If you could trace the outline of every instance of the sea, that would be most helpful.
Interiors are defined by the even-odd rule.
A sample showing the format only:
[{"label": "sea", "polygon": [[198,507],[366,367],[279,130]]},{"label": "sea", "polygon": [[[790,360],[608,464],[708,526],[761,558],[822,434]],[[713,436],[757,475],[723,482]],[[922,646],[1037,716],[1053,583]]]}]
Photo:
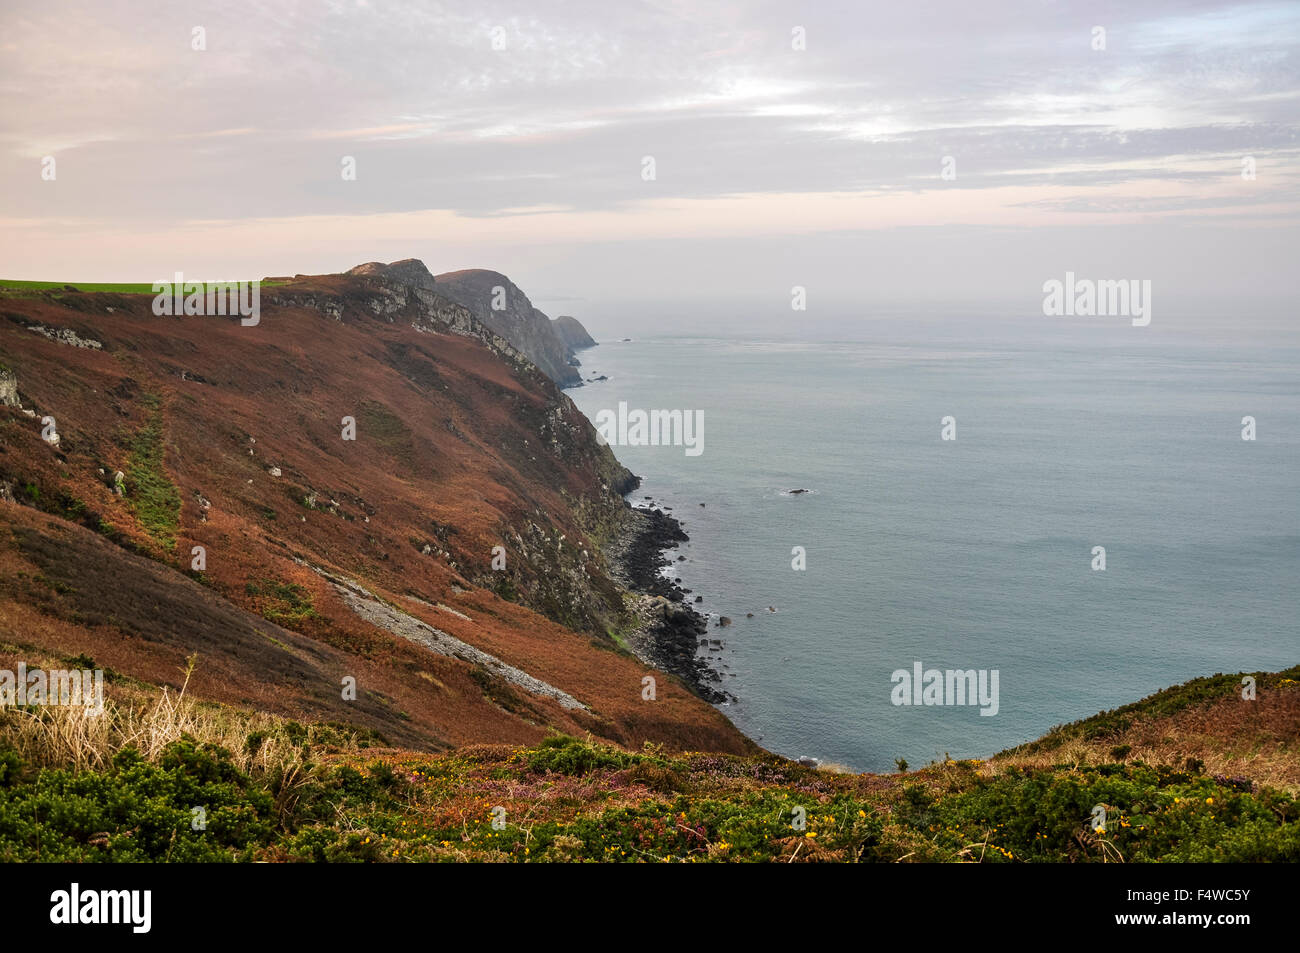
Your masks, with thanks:
[{"label": "sea", "polygon": [[[733,699],[719,707],[741,730],[773,752],[877,772],[951,758],[982,758],[1040,736],[1052,727],[1137,700],[1164,687],[1210,673],[1276,670],[1300,663],[1300,340],[1285,323],[1258,334],[1235,320],[1133,327],[1127,321],[904,315],[870,321],[845,339],[808,340],[784,334],[610,338],[579,354],[587,384],[567,392],[593,422],[602,410],[683,410],[704,422],[698,455],[682,445],[613,445],[618,458],[644,481],[629,502],[668,507],[690,536],[669,570],[711,616],[716,647],[702,646]],[[956,691],[982,679],[985,695]]]}]

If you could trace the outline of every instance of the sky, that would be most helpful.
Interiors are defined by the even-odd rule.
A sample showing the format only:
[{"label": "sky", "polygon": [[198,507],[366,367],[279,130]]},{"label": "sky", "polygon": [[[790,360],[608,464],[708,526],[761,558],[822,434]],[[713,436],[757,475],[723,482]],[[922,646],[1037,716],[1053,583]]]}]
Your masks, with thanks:
[{"label": "sky", "polygon": [[78,281],[152,281],[177,272],[210,279],[340,271],[364,261],[420,257],[435,272],[482,266],[506,273],[549,314],[573,313],[598,332],[615,333],[626,323],[699,329],[751,321],[763,327],[789,321],[792,287],[806,288],[808,323],[902,307],[1036,310],[1044,280],[1075,274],[1152,281],[1162,308],[1293,311],[1300,207],[1300,3],[995,1],[891,2],[639,2],[399,3],[380,0],[169,2],[6,0],[0,12],[0,277]]}]

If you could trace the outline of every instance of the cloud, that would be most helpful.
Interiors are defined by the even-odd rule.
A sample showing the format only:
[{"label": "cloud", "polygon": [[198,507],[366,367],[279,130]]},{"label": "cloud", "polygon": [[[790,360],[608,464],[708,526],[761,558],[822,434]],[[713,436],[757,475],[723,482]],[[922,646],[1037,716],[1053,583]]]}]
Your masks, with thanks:
[{"label": "cloud", "polygon": [[[869,228],[942,223],[1056,227],[1099,218],[1115,222],[1231,211],[1239,221],[1296,221],[1300,122],[1300,9],[1292,3],[1232,3],[1198,0],[1072,4],[1022,0],[885,5],[649,2],[614,6],[593,0],[467,3],[243,2],[186,5],[167,2],[9,0],[0,16],[6,51],[0,73],[0,201],[12,219],[88,222],[78,247],[86,254],[107,234],[199,222],[306,222],[339,229],[338,242],[392,216],[421,213],[429,223],[491,222],[509,242],[537,234],[539,222],[575,241],[627,236],[786,234],[851,227],[850,212]],[[218,233],[182,226],[205,255],[217,255]],[[57,158],[58,182],[41,182],[39,160]],[[1243,189],[1241,159],[1253,155],[1260,174]],[[956,180],[939,178],[943,157],[954,158]],[[643,156],[656,159],[655,181],[641,178]],[[356,160],[355,182],[339,174],[345,155]],[[206,49],[193,49],[194,27],[203,27]],[[1105,29],[1105,50],[1092,48],[1097,26]],[[792,46],[794,28],[802,28],[807,49]]]}]

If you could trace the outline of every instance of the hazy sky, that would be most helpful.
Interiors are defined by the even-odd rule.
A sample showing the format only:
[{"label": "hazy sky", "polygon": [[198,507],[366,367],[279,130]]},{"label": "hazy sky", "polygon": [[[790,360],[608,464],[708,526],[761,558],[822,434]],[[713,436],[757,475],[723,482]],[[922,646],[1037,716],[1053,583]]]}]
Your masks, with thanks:
[{"label": "hazy sky", "polygon": [[[383,0],[168,2],[6,0],[0,13],[0,277],[79,280],[154,280],[178,271],[207,278],[339,271],[362,261],[420,257],[435,271],[484,266],[506,272],[550,314],[571,312],[598,328],[618,326],[617,311],[676,302],[673,314],[755,301],[788,314],[791,285],[808,287],[809,316],[899,302],[1039,303],[1042,281],[1065,273],[1153,279],[1162,303],[1294,298],[1300,215],[1300,4],[1185,2],[655,2],[396,3]],[[356,180],[342,177],[343,156],[355,158]],[[43,158],[54,157],[55,180],[42,179]],[[944,157],[952,157],[955,180],[941,177]],[[654,157],[654,180],[643,177],[645,156]],[[1248,155],[1257,175],[1242,177]]]}]

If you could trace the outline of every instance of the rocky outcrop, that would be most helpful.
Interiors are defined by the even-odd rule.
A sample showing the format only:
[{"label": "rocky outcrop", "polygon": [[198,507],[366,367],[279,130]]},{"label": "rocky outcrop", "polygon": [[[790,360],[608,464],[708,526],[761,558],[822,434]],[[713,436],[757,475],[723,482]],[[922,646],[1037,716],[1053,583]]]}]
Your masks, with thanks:
[{"label": "rocky outcrop", "polygon": [[577,319],[567,315],[561,315],[552,320],[552,328],[572,357],[574,352],[595,346],[597,342],[591,337],[585,328]]},{"label": "rocky outcrop", "polygon": [[21,402],[18,391],[18,380],[16,374],[6,367],[0,364],[0,406],[13,407],[21,407]]},{"label": "rocky outcrop", "polygon": [[435,283],[434,277],[422,261],[415,259],[404,259],[387,265],[379,262],[371,262],[360,265],[350,270],[347,274],[367,276],[383,276],[396,281],[432,290]]},{"label": "rocky outcrop", "polygon": [[[382,601],[355,581],[311,567],[331,582],[346,604],[360,616],[378,627],[423,646],[440,655],[456,658],[487,669],[505,681],[532,693],[556,700],[563,708],[587,710],[587,706],[563,691],[493,656]],[[459,612],[462,619],[469,619]]]},{"label": "rocky outcrop", "polygon": [[686,591],[662,573],[670,561],[668,552],[689,539],[678,520],[659,509],[624,509],[621,530],[605,548],[615,579],[640,595],[634,608],[640,623],[625,635],[629,648],[642,660],[679,677],[701,698],[714,704],[735,699],[718,686],[723,677],[697,650],[701,638],[708,634],[708,620],[685,603]]},{"label": "rocky outcrop", "polygon": [[569,362],[572,352],[557,334],[549,317],[535,307],[521,289],[499,272],[480,269],[471,269],[436,275],[436,291],[467,308],[484,324],[509,341],[560,386],[569,386],[581,383],[580,375]]},{"label": "rocky outcrop", "polygon": [[367,280],[340,290],[306,290],[295,287],[275,288],[266,294],[267,303],[279,307],[297,307],[317,311],[334,321],[342,323],[350,307],[353,320],[358,312],[392,323],[409,323],[416,331],[452,333],[474,338],[513,366],[536,367],[524,354],[503,337],[478,320],[468,309],[440,293],[431,290],[432,277],[420,261],[412,259],[390,265],[367,263],[352,269],[346,274]]},{"label": "rocky outcrop", "polygon": [[27,329],[54,341],[80,348],[93,349],[98,350],[102,348],[102,343],[96,340],[82,337],[73,330],[65,327],[56,328],[39,325],[29,325]]},{"label": "rocky outcrop", "polygon": [[[445,304],[456,304],[470,313],[478,322],[561,386],[580,384],[581,379],[571,362],[574,350],[565,343],[548,317],[533,306],[525,294],[505,276],[493,271],[473,269],[434,276],[419,259],[406,259],[388,264],[372,261],[355,267],[347,274],[375,279],[390,287],[408,287],[427,307],[445,311]],[[405,301],[394,302],[394,308],[405,307]],[[444,316],[443,323],[454,323]],[[577,326],[585,338],[586,331]]]}]

